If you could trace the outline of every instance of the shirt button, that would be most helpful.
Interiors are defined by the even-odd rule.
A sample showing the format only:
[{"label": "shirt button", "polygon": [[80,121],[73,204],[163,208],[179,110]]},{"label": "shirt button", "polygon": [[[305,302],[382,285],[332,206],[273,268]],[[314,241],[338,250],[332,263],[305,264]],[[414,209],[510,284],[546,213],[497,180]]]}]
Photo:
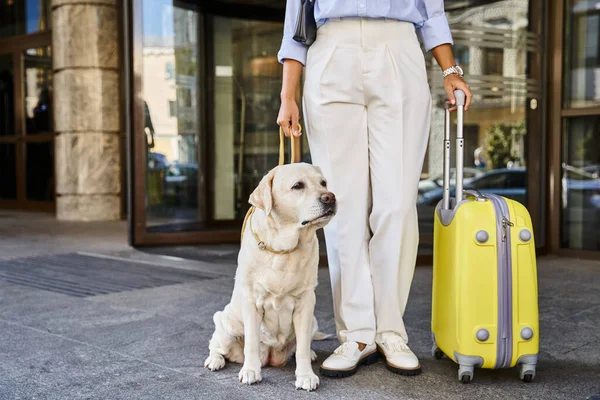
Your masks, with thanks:
[{"label": "shirt button", "polygon": [[361,4],[358,6],[362,9],[366,8],[365,7],[365,4]]}]

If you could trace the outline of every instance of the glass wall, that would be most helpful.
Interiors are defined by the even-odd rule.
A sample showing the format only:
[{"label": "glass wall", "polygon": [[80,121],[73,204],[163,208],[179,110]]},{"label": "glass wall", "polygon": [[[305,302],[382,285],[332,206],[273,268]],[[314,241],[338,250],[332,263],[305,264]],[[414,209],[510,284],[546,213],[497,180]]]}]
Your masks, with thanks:
[{"label": "glass wall", "polygon": [[600,138],[600,3],[596,0],[565,0],[565,27],[563,81],[564,85],[563,94],[563,123],[561,177],[561,247],[580,250],[600,250],[600,149],[598,145]]},{"label": "glass wall", "polygon": [[[529,1],[445,1],[446,11],[455,42],[454,53],[457,64],[461,65],[474,94],[473,102],[464,119],[465,155],[465,189],[473,188],[485,193],[496,193],[516,200],[527,205],[528,191],[527,177],[528,155],[528,127],[533,125],[529,119],[528,108],[537,108],[540,97],[540,82],[534,79],[528,65],[528,58],[533,54],[541,53],[540,37],[529,31]],[[421,240],[420,254],[431,253],[434,209],[442,196],[444,102],[446,97],[439,67],[429,52],[427,56],[429,74],[434,104],[428,152],[419,186],[418,205]],[[451,185],[455,182],[454,174],[451,178]],[[454,114],[452,124],[456,123]]]}]

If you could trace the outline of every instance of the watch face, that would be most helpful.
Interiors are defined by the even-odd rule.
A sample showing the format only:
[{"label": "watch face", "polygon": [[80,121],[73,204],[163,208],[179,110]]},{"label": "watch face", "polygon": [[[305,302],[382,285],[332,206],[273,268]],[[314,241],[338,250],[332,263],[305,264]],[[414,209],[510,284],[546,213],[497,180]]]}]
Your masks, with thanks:
[{"label": "watch face", "polygon": [[457,65],[455,68],[456,68],[460,76],[463,76],[464,74],[464,73],[461,67]]}]

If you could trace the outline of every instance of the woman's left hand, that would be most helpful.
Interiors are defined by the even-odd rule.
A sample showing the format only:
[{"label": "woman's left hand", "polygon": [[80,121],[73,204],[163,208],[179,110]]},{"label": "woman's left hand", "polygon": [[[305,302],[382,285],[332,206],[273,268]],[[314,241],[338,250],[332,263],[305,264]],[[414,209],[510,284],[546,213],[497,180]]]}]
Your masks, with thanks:
[{"label": "woman's left hand", "polygon": [[456,108],[456,102],[454,94],[454,91],[458,89],[462,90],[465,94],[466,97],[464,110],[468,110],[471,103],[472,98],[472,94],[469,86],[463,78],[456,74],[450,74],[444,78],[444,87],[448,95],[449,103],[452,104],[450,111],[454,111]]}]

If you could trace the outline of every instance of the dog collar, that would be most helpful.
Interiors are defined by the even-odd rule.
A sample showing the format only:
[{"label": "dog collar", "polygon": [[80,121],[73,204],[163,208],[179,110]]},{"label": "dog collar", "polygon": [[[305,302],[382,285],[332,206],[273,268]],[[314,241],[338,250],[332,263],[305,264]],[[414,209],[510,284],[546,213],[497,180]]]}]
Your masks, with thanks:
[{"label": "dog collar", "polygon": [[276,254],[288,254],[296,250],[298,246],[288,250],[276,250],[272,248],[259,238],[258,234],[256,234],[252,227],[252,217],[254,213],[255,207],[251,207],[247,217],[248,219],[249,230],[257,243],[258,248],[262,251],[267,251]]}]

